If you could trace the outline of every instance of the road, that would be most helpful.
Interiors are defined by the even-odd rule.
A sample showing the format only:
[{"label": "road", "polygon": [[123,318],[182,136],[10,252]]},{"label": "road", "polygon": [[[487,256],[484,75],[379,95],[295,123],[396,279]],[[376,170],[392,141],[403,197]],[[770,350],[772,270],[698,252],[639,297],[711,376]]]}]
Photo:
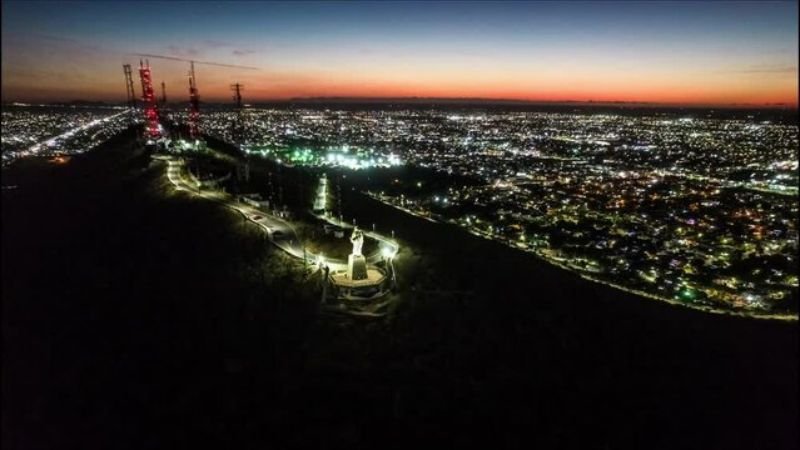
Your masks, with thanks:
[{"label": "road", "polygon": [[43,141],[36,143],[23,152],[19,152],[23,156],[33,156],[39,153],[42,147],[48,147],[57,141],[67,139],[78,133],[101,124],[109,121],[124,114],[128,114],[129,110],[127,109],[119,113],[97,119],[82,125],[68,130],[56,136],[51,137]]}]

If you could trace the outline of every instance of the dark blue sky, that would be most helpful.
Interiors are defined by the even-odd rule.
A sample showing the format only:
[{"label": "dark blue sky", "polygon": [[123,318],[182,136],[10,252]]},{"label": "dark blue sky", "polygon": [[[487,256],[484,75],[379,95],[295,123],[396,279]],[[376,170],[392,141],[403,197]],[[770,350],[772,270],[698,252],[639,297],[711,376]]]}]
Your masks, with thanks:
[{"label": "dark blue sky", "polygon": [[[65,95],[67,90],[91,89],[98,97],[109,96],[119,80],[105,81],[132,52],[155,53],[259,66],[263,73],[232,73],[210,68],[204,70],[207,81],[224,85],[232,77],[241,78],[253,85],[255,96],[280,97],[311,95],[421,95],[501,97],[554,99],[583,98],[679,102],[709,102],[784,101],[796,94],[797,56],[797,2],[788,2],[344,2],[31,2],[3,1],[3,97],[22,92],[33,95],[32,79],[36,79],[46,95]],[[180,64],[153,62],[155,74],[178,84],[184,69]],[[222,95],[223,88],[206,85],[205,95]]]}]

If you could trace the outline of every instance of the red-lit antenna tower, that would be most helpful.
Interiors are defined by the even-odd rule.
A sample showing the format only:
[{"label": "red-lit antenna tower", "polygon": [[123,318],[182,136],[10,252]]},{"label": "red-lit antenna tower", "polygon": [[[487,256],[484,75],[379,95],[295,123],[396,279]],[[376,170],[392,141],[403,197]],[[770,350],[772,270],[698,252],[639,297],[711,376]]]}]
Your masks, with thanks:
[{"label": "red-lit antenna tower", "polygon": [[198,125],[199,119],[199,99],[194,68],[194,61],[190,61],[190,68],[189,78],[190,96],[189,127],[190,137],[195,140],[199,135],[199,129]]},{"label": "red-lit antenna tower", "polygon": [[199,130],[198,126],[199,118],[199,98],[194,68],[194,64],[208,65],[222,67],[234,68],[250,70],[259,70],[258,68],[245,66],[204,61],[199,61],[191,60],[169,56],[141,53],[134,53],[132,54],[141,57],[155,58],[167,60],[189,62],[190,66],[189,78],[190,96],[189,127],[191,137],[195,138],[199,136]]},{"label": "red-lit antenna tower", "polygon": [[139,71],[142,85],[142,99],[145,117],[146,135],[152,139],[156,139],[160,136],[157,105],[153,87],[149,62],[140,60],[140,67]]}]

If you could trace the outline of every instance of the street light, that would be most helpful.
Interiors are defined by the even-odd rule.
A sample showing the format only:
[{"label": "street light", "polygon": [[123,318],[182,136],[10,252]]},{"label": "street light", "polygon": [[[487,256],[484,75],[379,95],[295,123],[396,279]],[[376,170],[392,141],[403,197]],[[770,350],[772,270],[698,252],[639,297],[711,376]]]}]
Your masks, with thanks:
[{"label": "street light", "polygon": [[392,285],[393,290],[396,286],[396,277],[394,268],[392,263],[393,259],[396,254],[396,250],[392,248],[388,247],[383,247],[381,251],[382,255],[385,259],[387,267],[390,273],[391,278],[390,278]]},{"label": "street light", "polygon": [[390,259],[394,257],[396,253],[395,254],[395,250],[389,247],[383,247],[382,250],[382,256],[387,259]]}]

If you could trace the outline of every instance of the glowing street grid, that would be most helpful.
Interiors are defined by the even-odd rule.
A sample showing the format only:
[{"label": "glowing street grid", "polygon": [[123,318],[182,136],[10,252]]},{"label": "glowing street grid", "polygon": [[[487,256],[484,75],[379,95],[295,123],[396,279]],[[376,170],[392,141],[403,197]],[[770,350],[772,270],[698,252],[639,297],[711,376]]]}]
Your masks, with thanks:
[{"label": "glowing street grid", "polygon": [[[367,196],[428,220],[454,224],[472,233],[526,251],[587,278],[646,296],[708,310],[796,319],[798,280],[798,154],[797,125],[748,117],[732,119],[654,113],[637,115],[558,113],[460,112],[435,110],[353,111],[246,109],[243,151],[285,164],[335,170],[372,170],[376,176]],[[3,112],[3,160],[83,152],[127,127],[125,110],[104,109],[98,112],[73,108],[11,107]],[[235,111],[215,110],[203,116],[202,132],[232,142],[229,132]],[[405,177],[379,180],[383,169],[403,165],[412,170]]]},{"label": "glowing street grid", "polygon": [[[791,317],[798,285],[796,253],[798,249],[798,146],[796,125],[744,117],[729,119],[656,113],[636,115],[607,114],[454,112],[433,110],[359,111],[272,110],[248,108],[244,149],[288,165],[363,169],[405,164],[432,174],[394,180],[367,194],[385,203],[426,219],[455,224],[473,233],[527,251],[587,278],[646,296],[708,310]],[[204,130],[227,141],[231,113],[220,111],[206,115]]]},{"label": "glowing street grid", "polygon": [[60,106],[15,104],[4,108],[2,112],[2,162],[4,166],[20,158],[35,156],[73,155],[88,151],[129,126],[130,121],[127,109],[119,107],[93,108],[81,108]]}]

